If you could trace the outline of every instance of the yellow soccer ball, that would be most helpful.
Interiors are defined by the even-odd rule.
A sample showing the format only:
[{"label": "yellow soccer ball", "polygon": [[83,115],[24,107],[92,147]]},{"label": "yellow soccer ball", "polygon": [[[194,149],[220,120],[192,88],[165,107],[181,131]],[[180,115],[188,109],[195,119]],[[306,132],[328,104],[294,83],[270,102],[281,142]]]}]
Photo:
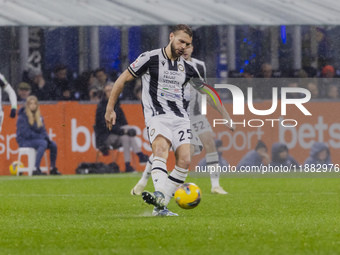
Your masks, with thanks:
[{"label": "yellow soccer ball", "polygon": [[192,183],[185,183],[180,186],[176,191],[174,195],[174,198],[176,202],[181,208],[186,209],[192,209],[194,208],[200,203],[201,199],[201,194],[202,194],[200,189],[196,184]]},{"label": "yellow soccer ball", "polygon": [[17,173],[18,167],[20,164],[20,167],[24,167],[23,163],[18,161],[14,161],[9,167],[9,170],[12,175],[16,175]]}]

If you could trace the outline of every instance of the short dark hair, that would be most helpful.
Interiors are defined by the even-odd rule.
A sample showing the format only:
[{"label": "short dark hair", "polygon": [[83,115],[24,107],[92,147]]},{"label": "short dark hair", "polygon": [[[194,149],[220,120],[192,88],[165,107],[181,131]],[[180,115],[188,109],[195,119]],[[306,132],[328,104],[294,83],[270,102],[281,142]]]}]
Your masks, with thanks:
[{"label": "short dark hair", "polygon": [[280,144],[279,147],[279,151],[278,149],[279,153],[280,153],[284,151],[288,151],[287,152],[289,151],[287,145],[283,144]]},{"label": "short dark hair", "polygon": [[263,148],[267,150],[267,147],[263,141],[260,140],[259,139],[255,148],[256,151],[261,148]]},{"label": "short dark hair", "polygon": [[58,73],[59,71],[67,69],[66,65],[62,64],[59,64],[55,66],[54,69],[54,73]]},{"label": "short dark hair", "polygon": [[97,76],[95,75],[99,72],[104,72],[106,75],[106,71],[104,67],[99,67],[101,68],[97,68],[94,72],[94,76]]},{"label": "short dark hair", "polygon": [[178,31],[182,31],[186,33],[192,38],[193,36],[193,32],[192,30],[188,25],[184,24],[178,24],[172,28],[172,32],[174,33]]}]

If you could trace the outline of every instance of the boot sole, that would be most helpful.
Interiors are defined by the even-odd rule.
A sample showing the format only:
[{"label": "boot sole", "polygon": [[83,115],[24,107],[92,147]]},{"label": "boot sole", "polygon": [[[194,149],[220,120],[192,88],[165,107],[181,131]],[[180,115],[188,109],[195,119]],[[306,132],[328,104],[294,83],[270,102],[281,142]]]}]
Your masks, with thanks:
[{"label": "boot sole", "polygon": [[159,204],[156,200],[156,198],[154,194],[147,191],[143,191],[145,192],[142,192],[142,198],[146,203],[154,206],[158,208],[159,209],[163,209],[166,207],[162,204]]}]

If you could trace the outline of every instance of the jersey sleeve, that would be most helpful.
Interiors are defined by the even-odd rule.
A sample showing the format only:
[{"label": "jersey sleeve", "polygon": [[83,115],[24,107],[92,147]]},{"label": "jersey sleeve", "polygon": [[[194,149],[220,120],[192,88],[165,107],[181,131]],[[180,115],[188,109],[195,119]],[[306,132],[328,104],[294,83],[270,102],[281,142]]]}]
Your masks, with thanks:
[{"label": "jersey sleeve", "polygon": [[1,73],[0,76],[0,87],[3,88],[7,85],[9,84],[6,79]]},{"label": "jersey sleeve", "polygon": [[192,64],[186,61],[184,61],[185,68],[186,72],[186,85],[188,81],[195,89],[199,89],[203,87],[204,85],[204,81],[199,72]]},{"label": "jersey sleeve", "polygon": [[206,69],[205,63],[203,61],[203,71],[204,69],[203,73],[204,77],[203,77],[206,82],[207,82],[207,78]]},{"label": "jersey sleeve", "polygon": [[192,67],[193,71],[191,72],[193,72],[193,76],[191,78],[189,82],[195,89],[199,89],[203,87],[204,87],[204,80],[201,76],[198,70],[193,66]]},{"label": "jersey sleeve", "polygon": [[149,52],[144,52],[146,53],[142,53],[128,68],[128,71],[136,78],[141,76],[148,70],[150,61],[150,57]]},{"label": "jersey sleeve", "polygon": [[201,76],[203,78],[204,78],[205,81],[207,81],[206,71],[206,67],[204,62],[202,61],[200,61],[196,63],[196,66],[197,70]]}]

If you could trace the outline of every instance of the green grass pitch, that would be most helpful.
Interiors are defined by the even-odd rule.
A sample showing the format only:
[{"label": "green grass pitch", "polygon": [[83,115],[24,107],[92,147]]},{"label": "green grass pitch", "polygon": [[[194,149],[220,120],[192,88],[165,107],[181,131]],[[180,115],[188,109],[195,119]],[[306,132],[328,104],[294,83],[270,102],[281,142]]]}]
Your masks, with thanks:
[{"label": "green grass pitch", "polygon": [[[188,178],[187,181],[193,182],[200,186],[203,194],[201,204],[193,210],[182,210],[172,200],[169,206],[171,210],[178,213],[181,217],[151,218],[152,207],[142,202],[141,197],[131,196],[130,191],[141,175],[135,174],[119,174],[114,175],[43,177],[0,177],[0,254],[156,254],[316,254],[340,254],[340,187],[338,178],[305,179],[301,178],[281,179],[267,178],[249,178],[221,179],[221,183],[230,194],[226,195],[210,195],[210,180],[206,178]],[[146,188],[153,191],[151,180]]]}]

